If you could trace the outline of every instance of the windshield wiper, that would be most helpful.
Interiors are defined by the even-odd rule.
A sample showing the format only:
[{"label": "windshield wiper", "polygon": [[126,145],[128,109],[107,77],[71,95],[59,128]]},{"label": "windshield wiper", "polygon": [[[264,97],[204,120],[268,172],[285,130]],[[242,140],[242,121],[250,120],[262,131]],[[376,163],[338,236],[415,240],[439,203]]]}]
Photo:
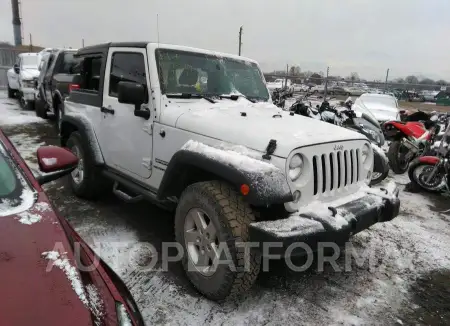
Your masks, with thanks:
[{"label": "windshield wiper", "polygon": [[255,103],[255,101],[242,94],[233,94],[231,95],[220,95],[221,98],[228,98],[235,101],[240,97],[244,98],[252,103]]},{"label": "windshield wiper", "polygon": [[217,103],[213,99],[205,95],[194,93],[169,93],[165,95],[169,98],[181,98],[185,99],[196,98],[201,98],[206,100],[210,102],[211,103]]}]

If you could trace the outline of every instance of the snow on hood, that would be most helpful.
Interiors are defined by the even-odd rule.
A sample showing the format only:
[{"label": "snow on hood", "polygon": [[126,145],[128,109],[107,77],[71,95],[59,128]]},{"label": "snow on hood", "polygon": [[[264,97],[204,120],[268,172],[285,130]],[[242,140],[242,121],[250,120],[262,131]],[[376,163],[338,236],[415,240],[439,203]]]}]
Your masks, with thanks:
[{"label": "snow on hood", "polygon": [[39,76],[40,73],[36,66],[36,68],[32,68],[24,67],[20,72],[21,79],[32,79]]},{"label": "snow on hood", "polygon": [[[241,98],[234,102],[230,100],[221,100],[214,104],[207,104],[203,101],[177,103],[179,107],[184,106],[176,123],[177,128],[234,144],[240,144],[248,148],[262,152],[266,150],[269,141],[273,139],[277,141],[277,145],[274,155],[286,158],[293,149],[319,143],[336,142],[348,140],[365,139],[365,136],[350,130],[324,122],[298,115],[292,115],[267,102],[253,103]],[[246,113],[245,117],[240,113]]]}]

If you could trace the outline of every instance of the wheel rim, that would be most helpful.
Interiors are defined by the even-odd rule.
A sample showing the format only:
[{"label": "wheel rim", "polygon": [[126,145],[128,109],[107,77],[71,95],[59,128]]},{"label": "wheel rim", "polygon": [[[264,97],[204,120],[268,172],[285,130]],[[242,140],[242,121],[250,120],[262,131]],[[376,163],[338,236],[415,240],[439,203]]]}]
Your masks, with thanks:
[{"label": "wheel rim", "polygon": [[22,108],[25,108],[26,106],[26,102],[24,97],[22,95],[20,98],[20,104]]},{"label": "wheel rim", "polygon": [[212,276],[215,272],[220,258],[218,250],[219,243],[215,226],[204,210],[197,208],[193,208],[186,215],[184,227],[184,232],[185,246],[187,250],[188,258],[192,266],[200,273],[205,276]]},{"label": "wheel rim", "polygon": [[78,158],[79,159],[77,167],[72,171],[71,176],[74,183],[78,185],[83,181],[84,177],[84,161],[82,157],[81,152],[77,146],[76,145],[71,148],[71,150]]},{"label": "wheel rim", "polygon": [[445,179],[442,174],[437,171],[433,177],[428,183],[427,180],[430,174],[433,170],[434,166],[427,165],[423,165],[416,168],[413,173],[414,179],[423,187],[427,189],[433,190],[437,190],[443,188],[445,184]]},{"label": "wheel rim", "polygon": [[381,177],[382,173],[378,172],[373,172],[372,174],[372,178],[370,179],[374,180],[379,179],[377,178]]}]

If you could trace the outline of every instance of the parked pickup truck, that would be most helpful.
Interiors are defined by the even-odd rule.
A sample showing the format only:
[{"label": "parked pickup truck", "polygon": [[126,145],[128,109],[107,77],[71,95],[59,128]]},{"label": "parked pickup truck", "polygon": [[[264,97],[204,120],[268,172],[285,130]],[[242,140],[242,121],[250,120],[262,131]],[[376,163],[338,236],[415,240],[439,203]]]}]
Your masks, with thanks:
[{"label": "parked pickup truck", "polygon": [[[376,223],[392,220],[399,212],[398,191],[394,185],[382,190],[369,188],[373,166],[373,151],[367,138],[359,133],[280,110],[272,103],[263,75],[256,61],[243,57],[182,46],[142,42],[100,44],[80,49],[74,56],[80,60],[81,72],[74,80],[80,86],[71,92],[65,103],[65,111],[61,126],[61,143],[72,150],[79,158],[79,166],[70,176],[72,191],[78,196],[90,199],[106,194],[111,188],[114,194],[128,202],[146,199],[166,208],[175,210],[174,226],[176,239],[185,251],[182,260],[188,278],[197,289],[210,299],[221,300],[247,291],[255,281],[261,266],[262,257],[268,254],[264,244],[277,243],[277,251],[284,255],[305,255],[303,248],[293,250],[292,246],[302,241],[315,251],[321,241],[345,242],[350,236]],[[241,244],[256,243],[258,247],[247,251]]]},{"label": "parked pickup truck", "polygon": [[69,93],[70,88],[75,86],[72,82],[74,66],[77,64],[77,59],[73,58],[77,50],[73,49],[62,49],[55,53],[50,53],[47,57],[43,59],[40,67],[40,74],[37,86],[38,88],[38,95],[36,105],[36,115],[44,119],[48,118],[48,112],[52,113],[56,119],[56,125],[59,127],[61,121],[61,117],[64,111],[64,99]]},{"label": "parked pickup truck", "polygon": [[8,97],[12,98],[17,95],[20,104],[23,109],[34,109],[35,99],[35,93],[34,86],[39,74],[38,68],[39,62],[41,57],[36,53],[22,53],[17,56],[15,65],[7,71],[7,85]]}]

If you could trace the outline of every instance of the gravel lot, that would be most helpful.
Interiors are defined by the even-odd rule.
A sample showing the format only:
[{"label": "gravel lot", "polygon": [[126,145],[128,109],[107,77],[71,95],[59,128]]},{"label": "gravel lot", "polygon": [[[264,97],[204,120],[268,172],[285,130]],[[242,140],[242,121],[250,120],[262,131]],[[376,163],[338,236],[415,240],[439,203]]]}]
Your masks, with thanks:
[{"label": "gravel lot", "polygon": [[[152,243],[160,252],[162,241],[173,241],[172,215],[148,203],[126,204],[111,195],[101,201],[89,202],[74,197],[64,179],[44,186],[54,205],[72,224],[79,233],[110,266],[125,280],[137,302],[148,325],[154,324],[173,325],[348,325],[394,325],[411,324],[428,325],[450,325],[450,215],[444,211],[450,209],[448,198],[420,193],[415,194],[402,191],[408,180],[407,175],[389,176],[401,186],[401,215],[391,222],[377,225],[355,236],[351,242],[358,255],[372,253],[370,264],[353,264],[350,271],[335,272],[328,264],[321,273],[316,266],[303,273],[292,272],[280,261],[270,265],[270,271],[261,274],[254,288],[238,301],[219,304],[207,300],[195,292],[184,276],[180,266],[176,264],[170,265],[167,273],[159,268],[144,270],[135,267],[137,262],[144,262],[150,259],[144,243]],[[11,139],[32,169],[37,167],[34,155],[36,148],[43,144],[59,144],[52,124],[35,118],[33,112],[22,112],[15,101],[7,99],[6,93],[0,91],[0,126]],[[338,266],[343,270],[345,266],[343,257],[338,260]]]}]

